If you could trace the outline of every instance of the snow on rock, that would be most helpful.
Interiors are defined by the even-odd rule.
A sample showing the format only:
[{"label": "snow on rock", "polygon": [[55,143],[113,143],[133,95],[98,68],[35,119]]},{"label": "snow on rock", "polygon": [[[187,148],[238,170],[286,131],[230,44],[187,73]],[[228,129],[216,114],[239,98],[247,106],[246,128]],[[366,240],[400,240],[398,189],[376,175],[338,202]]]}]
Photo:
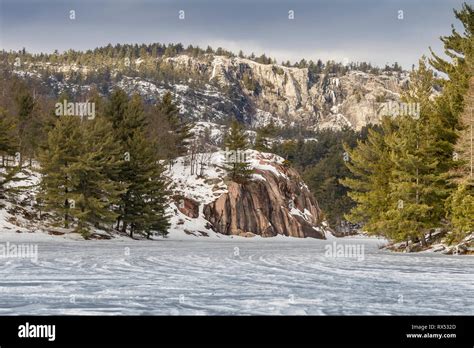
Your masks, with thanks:
[{"label": "snow on rock", "polygon": [[[203,169],[196,167],[198,162],[191,163],[191,156],[178,157],[165,172],[171,183],[170,189],[172,193],[167,211],[170,217],[171,226],[168,239],[192,239],[196,237],[208,237],[222,239],[256,236],[268,237],[273,236],[313,237],[324,238],[324,228],[320,223],[320,209],[297,173],[293,169],[285,167],[283,158],[270,153],[264,153],[253,150],[246,151],[250,166],[254,171],[248,183],[238,184],[228,179],[225,168],[226,151],[220,151],[197,154],[195,158],[202,159]],[[36,232],[48,238],[52,234],[68,239],[81,239],[80,235],[68,229],[50,226],[46,220],[39,220],[39,213],[34,207],[40,176],[36,169],[22,172],[20,181],[15,182],[15,186],[27,188],[17,197],[15,202],[5,202],[0,210],[0,235],[5,236],[19,233]],[[94,230],[93,234],[100,238],[110,238],[123,239],[125,236],[115,236],[99,230]],[[216,212],[220,204],[224,204],[225,209]],[[202,123],[203,128],[209,124]]]},{"label": "snow on rock", "polygon": [[[233,117],[243,120],[252,127],[265,126],[271,122],[279,126],[295,124],[311,129],[322,128],[339,128],[347,126],[359,129],[369,123],[378,123],[377,102],[382,97],[395,101],[399,100],[401,91],[409,82],[407,72],[388,74],[382,73],[374,74],[351,70],[344,74],[337,76],[333,73],[311,75],[307,68],[288,67],[276,64],[263,64],[244,58],[219,56],[211,53],[198,57],[181,54],[174,57],[154,59],[141,57],[135,60],[131,68],[141,73],[141,77],[126,76],[127,71],[121,70],[119,61],[107,63],[113,79],[109,84],[109,91],[119,87],[124,89],[128,94],[139,93],[149,102],[155,102],[168,90],[178,103],[180,112],[186,118],[195,121],[226,121]],[[86,75],[93,71],[97,71],[98,67],[65,63],[38,62],[27,64],[23,64],[14,71],[17,75],[27,78],[44,79],[45,70],[64,73],[64,79],[59,81],[51,75],[49,85],[57,94],[66,89],[75,92],[90,90],[90,85],[79,85],[71,80],[71,72],[77,72]],[[150,64],[165,64],[169,69],[170,76],[162,79],[143,71],[140,67]],[[245,79],[252,80],[252,86],[246,86]]]},{"label": "snow on rock", "polygon": [[[204,235],[218,237],[225,235],[250,237],[255,235],[266,237],[281,235],[297,237],[307,237],[326,238],[320,224],[320,210],[316,202],[295,170],[285,167],[283,157],[248,149],[246,153],[250,167],[254,172],[248,183],[240,184],[230,181],[226,176],[224,151],[202,154],[206,159],[206,164],[202,175],[197,175],[192,169],[190,156],[179,157],[166,173],[171,180],[174,202],[168,209],[172,222],[171,235],[175,238],[186,235]],[[190,213],[192,204],[197,205],[198,216],[193,218]]]},{"label": "snow on rock", "polygon": [[208,139],[205,140],[212,145],[219,146],[223,141],[226,130],[225,126],[210,122],[200,121],[202,122],[195,122],[191,130],[192,134],[201,138],[206,138],[206,132]]}]

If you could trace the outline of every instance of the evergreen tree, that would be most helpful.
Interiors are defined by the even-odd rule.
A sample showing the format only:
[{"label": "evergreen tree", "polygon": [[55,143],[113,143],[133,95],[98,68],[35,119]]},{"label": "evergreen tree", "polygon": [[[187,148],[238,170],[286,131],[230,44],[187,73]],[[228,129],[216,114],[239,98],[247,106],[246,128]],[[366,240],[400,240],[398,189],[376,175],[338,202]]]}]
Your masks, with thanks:
[{"label": "evergreen tree", "polygon": [[21,166],[11,163],[11,157],[16,153],[17,148],[13,131],[14,131],[14,127],[12,123],[7,120],[5,111],[0,108],[0,154],[1,158],[0,167],[0,200],[6,198],[7,194],[15,191],[11,188],[9,188],[9,184],[15,181],[16,175],[21,171]]},{"label": "evergreen tree", "polygon": [[15,96],[15,101],[17,109],[17,127],[19,143],[20,161],[22,162],[25,157],[29,157],[30,159],[34,156],[37,145],[37,141],[39,136],[38,134],[40,126],[37,115],[35,113],[36,103],[34,98],[30,91],[25,86],[21,85],[18,90]]},{"label": "evergreen tree", "polygon": [[445,53],[449,60],[443,59],[432,52],[433,57],[430,61],[434,68],[450,77],[440,81],[443,87],[443,92],[437,103],[438,108],[449,122],[445,127],[450,130],[456,128],[457,132],[455,135],[457,139],[455,150],[455,155],[458,160],[458,166],[454,166],[456,188],[446,202],[447,214],[450,220],[452,232],[448,237],[449,242],[459,242],[468,234],[473,232],[474,200],[473,153],[472,147],[473,141],[473,130],[474,86],[474,10],[471,5],[464,4],[459,11],[454,11],[456,17],[461,23],[464,30],[461,34],[453,27],[451,35],[442,37]]},{"label": "evergreen tree", "polygon": [[408,103],[418,103],[420,107],[420,114],[403,116],[396,119],[399,128],[387,137],[387,142],[391,150],[391,160],[393,164],[390,186],[391,192],[391,205],[384,215],[386,231],[391,230],[398,240],[419,239],[426,245],[424,235],[430,228],[439,227],[444,216],[444,201],[449,194],[449,168],[453,165],[452,160],[453,144],[445,141],[445,131],[442,127],[442,116],[437,111],[431,97],[434,80],[432,71],[427,68],[422,59],[418,69],[411,73],[411,83],[408,92],[401,98]]},{"label": "evergreen tree", "polygon": [[125,163],[121,176],[128,184],[127,190],[122,196],[122,213],[121,217],[122,223],[122,231],[129,229],[131,238],[136,233],[141,233],[150,236],[152,231],[156,231],[163,235],[167,235],[167,230],[169,226],[168,218],[165,213],[167,201],[167,183],[163,175],[164,170],[162,166],[156,158],[154,150],[142,129],[136,129],[126,143],[125,148],[130,152],[130,157]]},{"label": "evergreen tree", "polygon": [[456,148],[460,163],[457,179],[457,187],[447,201],[446,205],[447,213],[453,229],[452,235],[448,236],[448,241],[453,243],[461,241],[465,236],[474,231],[474,182],[473,165],[474,161],[473,146],[473,132],[474,122],[473,118],[474,110],[474,77],[471,77],[470,86],[467,94],[464,99],[465,105],[464,110],[461,116],[461,124],[462,126]]},{"label": "evergreen tree", "polygon": [[242,127],[238,121],[233,120],[230,127],[229,131],[226,136],[224,142],[226,158],[225,163],[225,167],[229,176],[232,180],[240,183],[244,183],[249,179],[252,172],[249,161],[247,159],[246,151],[249,145],[247,141],[247,137]]},{"label": "evergreen tree", "polygon": [[276,129],[273,123],[271,123],[263,127],[258,128],[256,131],[256,137],[254,147],[255,150],[265,152],[269,152],[270,150],[270,143],[269,139],[276,134]]},{"label": "evergreen tree", "polygon": [[269,150],[268,141],[266,136],[265,135],[265,131],[261,128],[257,130],[256,135],[255,143],[254,148],[255,150],[263,152],[268,152]]},{"label": "evergreen tree", "polygon": [[390,184],[392,163],[389,156],[390,151],[386,139],[386,135],[391,134],[394,127],[393,120],[384,116],[380,130],[369,129],[368,136],[366,141],[358,141],[354,150],[345,145],[345,150],[349,156],[346,164],[354,177],[342,179],[340,182],[351,190],[348,194],[354,201],[356,205],[346,216],[347,220],[356,223],[362,224],[365,231],[372,234],[388,236],[383,228],[382,221],[382,215],[387,209],[389,205]]},{"label": "evergreen tree", "polygon": [[461,22],[465,33],[459,33],[453,26],[451,35],[442,37],[441,40],[444,46],[444,52],[450,61],[444,59],[437,55],[431,50],[432,58],[428,60],[432,66],[437,70],[447,75],[449,79],[440,79],[440,82],[443,86],[443,92],[441,96],[437,101],[441,110],[443,111],[446,124],[451,127],[459,125],[459,115],[462,111],[464,107],[463,98],[468,88],[470,77],[472,77],[472,56],[474,42],[473,38],[474,28],[474,9],[465,2],[460,11],[454,10],[455,17]]},{"label": "evergreen tree", "polygon": [[[310,141],[306,143],[303,149],[303,160],[311,164],[303,171],[303,177],[310,190],[318,199],[319,205],[331,227],[338,229],[345,224],[344,214],[348,213],[354,204],[351,198],[347,196],[348,189],[340,183],[340,180],[347,177],[351,177],[351,173],[344,163],[349,158],[343,147],[344,143],[349,149],[354,147],[359,136],[356,132],[350,129],[343,129],[339,131],[327,132],[320,132],[317,136],[318,142]],[[328,150],[323,153],[319,153],[320,146]],[[318,157],[315,163],[311,163],[313,156]]]},{"label": "evergreen tree", "polygon": [[60,117],[57,121],[54,129],[49,132],[46,148],[41,152],[39,157],[41,168],[42,179],[40,184],[41,188],[38,199],[45,208],[45,209],[53,214],[53,218],[62,220],[65,228],[69,228],[70,223],[74,221],[74,208],[75,206],[72,195],[76,194],[72,182],[77,178],[71,178],[68,173],[69,167],[76,162],[81,153],[81,147],[83,143],[83,133],[79,118],[75,117]]},{"label": "evergreen tree", "polygon": [[[472,34],[474,27],[472,8],[465,4],[461,11],[455,11],[456,16],[463,23],[465,30],[464,35],[458,34],[454,28],[451,36],[442,38],[446,55],[452,59],[452,63],[445,60],[434,54],[430,62],[435,69],[448,75],[449,79],[436,81],[432,73],[421,60],[419,70],[413,70],[408,91],[403,96],[403,102],[420,104],[419,118],[404,116],[384,121],[382,134],[369,133],[368,143],[358,145],[351,153],[351,162],[347,165],[356,178],[343,180],[344,184],[353,190],[350,194],[357,204],[348,217],[364,224],[367,231],[382,234],[394,240],[420,240],[426,246],[425,233],[434,227],[443,226],[447,210],[455,231],[462,236],[472,230],[473,200],[469,186],[464,183],[452,192],[452,175],[463,161],[456,161],[454,147],[459,136],[458,149],[463,143],[457,132],[462,128],[461,113],[468,103],[466,95],[472,73],[470,62],[473,50]],[[439,97],[433,98],[433,86],[438,83],[443,84],[443,92]],[[377,156],[369,156],[375,152]]]},{"label": "evergreen tree", "polygon": [[110,171],[116,170],[120,162],[120,154],[114,137],[111,124],[101,117],[91,121],[87,120],[81,121],[78,117],[62,116],[58,120],[54,129],[50,131],[46,148],[40,154],[42,179],[39,199],[54,216],[64,221],[64,228],[75,226],[75,230],[87,237],[92,226],[98,228],[104,228],[109,225],[115,220],[116,216],[111,207],[118,202],[119,194],[123,188],[123,184],[113,181],[110,177]]},{"label": "evergreen tree", "polygon": [[167,120],[170,130],[168,135],[172,144],[173,151],[167,155],[169,160],[176,157],[184,155],[187,151],[187,146],[189,142],[191,126],[191,124],[183,121],[180,117],[178,107],[173,101],[171,93],[167,92],[163,97],[161,101],[156,108],[156,112],[163,116]]},{"label": "evergreen tree", "polygon": [[108,110],[114,112],[108,117],[117,120],[114,127],[114,133],[125,160],[121,164],[118,173],[112,175],[113,179],[124,184],[127,188],[121,193],[117,211],[118,215],[117,222],[117,228],[121,226],[123,232],[129,231],[132,238],[136,232],[149,236],[153,230],[166,235],[169,224],[165,211],[167,199],[167,183],[163,175],[164,170],[156,154],[156,142],[147,138],[147,130],[148,124],[145,118],[145,114],[142,99],[136,94],[130,100],[118,90],[117,97],[110,100]]},{"label": "evergreen tree", "polygon": [[466,236],[474,231],[474,195],[472,191],[472,185],[461,183],[448,199],[446,205],[448,210],[448,214],[452,227],[452,233],[447,237],[447,241],[451,243],[459,242],[466,237]]},{"label": "evergreen tree", "polygon": [[72,182],[76,192],[71,196],[75,202],[75,216],[78,222],[78,231],[87,237],[90,229],[89,223],[98,228],[111,225],[116,220],[117,216],[112,207],[120,203],[119,196],[126,188],[124,183],[114,181],[112,173],[116,173],[122,161],[122,155],[113,133],[112,125],[102,117],[89,121],[83,122],[84,132],[83,137],[84,145],[79,156],[75,162],[71,164],[67,171],[69,177],[74,178]]},{"label": "evergreen tree", "polygon": [[[114,129],[118,129],[123,122],[125,113],[128,106],[128,97],[126,93],[121,89],[117,89],[111,94],[109,102],[106,108],[105,116],[111,121]],[[118,136],[122,139],[122,134]]]},{"label": "evergreen tree", "polygon": [[461,166],[459,168],[459,173],[460,181],[470,183],[474,186],[474,147],[473,145],[474,139],[474,73],[471,79],[469,88],[464,98],[464,109],[461,115],[460,120],[461,128],[459,132],[459,137],[455,148],[456,152],[455,154],[461,162]]},{"label": "evergreen tree", "polygon": [[268,137],[270,136],[270,132],[268,128],[266,127],[261,127],[257,129],[257,134],[255,138],[255,142],[254,149],[258,151],[267,152],[270,150],[269,142],[268,141]]}]

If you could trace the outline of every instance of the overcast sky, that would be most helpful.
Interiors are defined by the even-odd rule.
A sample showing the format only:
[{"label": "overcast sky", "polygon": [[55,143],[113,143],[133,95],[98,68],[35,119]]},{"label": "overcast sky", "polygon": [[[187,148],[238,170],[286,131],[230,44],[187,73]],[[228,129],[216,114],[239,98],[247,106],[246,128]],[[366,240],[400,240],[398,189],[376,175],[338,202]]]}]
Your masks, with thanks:
[{"label": "overcast sky", "polygon": [[[452,8],[460,8],[463,0],[153,0],[0,0],[0,49],[17,50],[23,47],[32,52],[51,52],[55,50],[87,49],[112,43],[136,43],[169,42],[226,48],[236,53],[241,49],[247,54],[253,52],[258,55],[264,53],[281,61],[307,59],[366,61],[382,66],[397,61],[406,69],[417,62],[420,56],[429,53],[428,46],[441,53],[439,37],[450,33],[451,24],[458,24],[452,12]],[[184,10],[185,20],[179,20],[179,10]],[[294,20],[287,19],[289,10],[294,11]],[[76,19],[70,20],[70,9],[75,11]],[[403,19],[398,19],[400,9],[403,11]]]}]

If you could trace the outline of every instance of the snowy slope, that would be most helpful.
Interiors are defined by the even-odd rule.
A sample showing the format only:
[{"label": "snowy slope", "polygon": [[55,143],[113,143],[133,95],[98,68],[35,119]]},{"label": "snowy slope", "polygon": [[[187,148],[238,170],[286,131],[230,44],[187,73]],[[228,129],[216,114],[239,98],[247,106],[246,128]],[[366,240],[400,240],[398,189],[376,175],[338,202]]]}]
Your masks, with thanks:
[{"label": "snowy slope", "polygon": [[[206,159],[202,177],[191,173],[190,156],[178,157],[171,168],[165,173],[171,180],[172,194],[199,202],[199,217],[191,218],[179,210],[180,201],[172,200],[167,210],[170,217],[171,226],[168,237],[170,239],[196,239],[196,237],[207,237],[215,239],[240,239],[244,237],[234,236],[226,236],[215,232],[210,228],[210,224],[204,217],[203,211],[204,205],[212,202],[228,190],[225,180],[226,172],[224,168],[225,156],[224,150],[196,155],[202,156]],[[27,188],[19,197],[16,204],[5,203],[5,207],[0,208],[0,234],[4,236],[13,236],[20,232],[24,233],[33,232],[42,235],[49,241],[50,237],[49,232],[53,230],[50,226],[46,226],[43,222],[37,221],[38,212],[33,209],[35,197],[40,179],[40,173],[30,170],[21,175],[22,179],[14,184]],[[284,159],[271,153],[263,153],[253,150],[247,150],[247,157],[250,162],[251,168],[270,172],[278,176],[285,177],[285,174],[278,171],[273,164],[281,164]],[[55,228],[54,229],[65,234],[54,238],[81,239],[79,235],[63,229]],[[304,216],[307,212],[294,208],[290,214]],[[254,174],[252,180],[266,180],[259,174]],[[194,129],[210,126],[208,123],[199,123]],[[24,216],[29,214],[30,218],[26,220]],[[126,237],[115,236],[115,238],[122,239]],[[263,239],[257,235],[254,239]],[[98,229],[97,233],[102,234]]]},{"label": "snowy slope", "polygon": [[[190,156],[185,156],[177,158],[171,169],[165,173],[171,179],[173,192],[186,198],[199,202],[199,218],[191,218],[182,213],[179,209],[179,202],[171,202],[168,212],[171,216],[171,226],[169,238],[174,239],[187,239],[194,236],[207,236],[215,238],[238,238],[240,237],[225,236],[215,232],[210,228],[209,223],[204,217],[203,210],[204,205],[212,202],[218,198],[223,193],[227,192],[227,186],[225,182],[226,172],[224,168],[225,156],[224,150],[200,155],[208,158],[203,177],[191,173]],[[248,150],[247,153],[251,164],[251,168],[272,171],[278,175],[284,175],[269,164],[264,164],[260,163],[262,159],[279,163],[283,163],[283,158],[272,154],[263,153],[253,150]],[[255,174],[252,180],[262,180],[263,178]]]}]

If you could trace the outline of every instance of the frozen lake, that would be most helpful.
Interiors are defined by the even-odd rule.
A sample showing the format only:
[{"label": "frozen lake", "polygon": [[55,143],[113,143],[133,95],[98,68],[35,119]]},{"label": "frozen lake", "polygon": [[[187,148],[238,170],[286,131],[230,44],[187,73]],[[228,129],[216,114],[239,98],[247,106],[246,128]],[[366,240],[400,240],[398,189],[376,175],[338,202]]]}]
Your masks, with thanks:
[{"label": "frozen lake", "polygon": [[[203,239],[187,241],[48,241],[34,242],[38,249],[38,262],[23,258],[0,258],[0,315],[92,314],[165,315],[247,315],[252,314],[271,315],[408,314],[419,315],[474,314],[474,256],[447,256],[430,253],[401,254],[378,250],[380,240],[352,238],[337,240],[337,244],[364,247],[363,252],[356,257],[330,257],[326,252],[328,244],[333,248],[333,241],[307,240],[207,240]],[[22,239],[21,243],[29,243],[27,239]]]}]

